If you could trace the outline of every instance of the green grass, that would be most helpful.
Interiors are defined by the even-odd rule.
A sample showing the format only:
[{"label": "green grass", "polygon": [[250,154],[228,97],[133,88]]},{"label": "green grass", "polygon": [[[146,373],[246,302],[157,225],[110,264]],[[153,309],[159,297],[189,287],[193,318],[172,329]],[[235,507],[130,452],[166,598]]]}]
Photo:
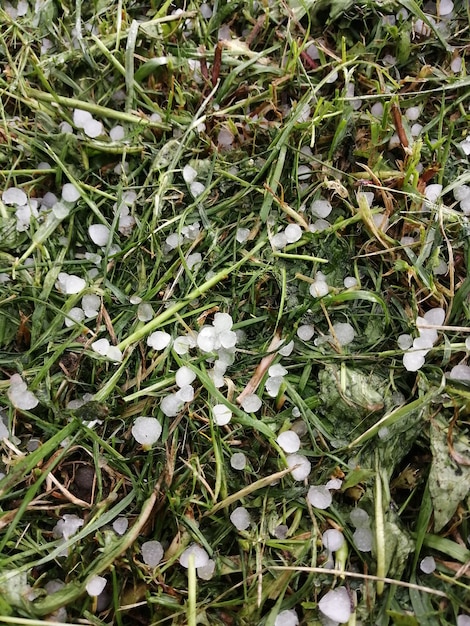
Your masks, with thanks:
[{"label": "green grass", "polygon": [[[70,624],[229,624],[273,626],[281,611],[294,608],[303,626],[323,623],[318,604],[329,590],[345,587],[351,598],[350,624],[456,624],[458,614],[469,615],[469,383],[447,376],[454,366],[468,362],[469,225],[453,193],[470,180],[464,145],[469,125],[468,8],[456,1],[452,16],[441,19],[420,1],[219,2],[209,18],[200,3],[43,0],[15,19],[0,7],[0,192],[19,187],[39,210],[22,229],[16,206],[0,198],[0,414],[5,427],[0,472],[0,623],[40,625],[56,618]],[[211,325],[217,312],[230,313],[237,336],[236,352],[220,387],[212,373],[217,354],[194,347],[182,354],[177,341]],[[446,315],[419,371],[407,371],[397,339],[402,333],[418,337],[416,319],[438,306]],[[294,480],[276,436],[293,427],[301,436],[300,454],[312,464],[306,480]],[[163,398],[176,391],[175,374],[183,364],[195,373],[194,398],[169,417],[160,410]],[[216,564],[209,581],[178,564],[182,552],[197,542]],[[136,416],[157,417],[164,431],[150,448],[137,444],[131,431]],[[350,513],[359,506],[369,514],[373,550],[360,551]],[[19,373],[39,402],[31,409],[15,409],[9,378]],[[343,481],[326,510],[312,506],[306,494],[334,477]],[[58,211],[40,204],[48,192],[60,199],[64,183],[72,183],[80,197]],[[346,543],[329,564],[321,536],[329,527],[342,530]],[[87,111],[104,126],[99,137],[88,137],[74,122],[74,111]],[[99,296],[98,314],[68,325],[85,294]],[[160,540],[165,552],[157,568],[146,566],[140,548],[148,540]],[[64,514],[78,516],[84,524],[63,543],[53,531]],[[267,393],[268,368],[277,363],[288,369],[274,398]],[[317,199],[329,200],[333,210],[319,231],[310,205]],[[57,286],[61,273],[79,276],[86,284],[79,293],[65,293]],[[291,223],[301,227],[301,238],[277,249],[274,237]],[[122,353],[122,360],[107,359],[92,348],[97,339],[106,339]],[[249,510],[251,526],[238,532],[229,516],[239,505]],[[103,248],[93,243],[88,230],[91,224],[106,225],[111,236]],[[98,599],[88,596],[85,585],[97,574],[107,579],[105,593]],[[170,333],[172,340],[164,350],[153,350],[146,341],[155,330]],[[217,426],[210,408],[222,403],[233,412],[229,425]],[[261,410],[247,414],[242,401],[249,388],[262,399]],[[327,277],[328,293],[316,299],[309,292],[320,271]],[[350,344],[340,345],[336,324],[348,322],[356,334]],[[195,195],[187,181],[187,165],[195,169],[203,193]],[[130,227],[124,231],[118,209],[129,195]],[[423,195],[435,182],[443,186],[438,201],[424,202]],[[243,471],[231,468],[230,458],[243,451],[248,463]],[[426,575],[419,567],[425,555],[435,558],[436,570]],[[128,531],[119,536],[111,525],[120,516],[129,520]],[[301,340],[296,332],[303,324],[315,327],[312,340]],[[138,318],[138,301],[152,305],[152,318]],[[419,106],[419,134],[405,112]],[[234,136],[229,148],[220,144],[221,130]],[[116,124],[123,127],[124,140],[109,137]],[[429,25],[429,34],[420,36],[419,18]],[[174,248],[166,244],[169,235],[180,238]],[[462,69],[450,63],[460,54]],[[402,8],[408,15],[390,20]],[[371,207],[363,192],[374,194]],[[346,276],[357,280],[345,288]]]}]

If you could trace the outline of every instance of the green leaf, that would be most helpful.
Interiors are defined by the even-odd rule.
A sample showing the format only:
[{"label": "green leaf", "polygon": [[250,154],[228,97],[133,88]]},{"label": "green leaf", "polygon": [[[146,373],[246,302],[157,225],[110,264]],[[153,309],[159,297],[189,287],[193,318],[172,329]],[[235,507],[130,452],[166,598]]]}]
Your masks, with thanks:
[{"label": "green leaf", "polygon": [[[446,525],[453,515],[460,501],[464,499],[470,490],[470,466],[458,464],[451,456],[447,440],[448,426],[443,418],[437,418],[431,423],[430,432],[430,440],[433,459],[429,479],[429,488],[434,510],[434,531],[438,532]],[[463,455],[467,454],[470,447],[470,439],[461,433],[454,437],[453,444],[455,451]]]}]

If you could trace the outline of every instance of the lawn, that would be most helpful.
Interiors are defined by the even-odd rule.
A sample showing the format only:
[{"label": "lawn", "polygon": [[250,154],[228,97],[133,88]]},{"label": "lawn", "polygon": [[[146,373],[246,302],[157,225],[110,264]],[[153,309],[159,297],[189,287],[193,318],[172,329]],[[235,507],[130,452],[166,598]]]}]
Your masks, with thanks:
[{"label": "lawn", "polygon": [[406,0],[228,0],[175,2],[115,0],[17,0],[2,3],[0,14],[0,624],[149,625],[372,626],[470,626],[470,299],[470,168],[469,6],[466,2]]}]

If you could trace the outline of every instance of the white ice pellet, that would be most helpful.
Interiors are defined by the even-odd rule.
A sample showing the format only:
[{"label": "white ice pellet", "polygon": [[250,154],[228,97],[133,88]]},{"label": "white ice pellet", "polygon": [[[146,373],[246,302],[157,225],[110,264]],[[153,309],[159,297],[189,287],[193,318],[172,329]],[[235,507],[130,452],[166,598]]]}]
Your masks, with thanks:
[{"label": "white ice pellet", "polygon": [[159,439],[162,431],[162,427],[159,421],[153,417],[140,416],[135,419],[131,432],[135,440],[139,443],[145,446],[151,446]]},{"label": "white ice pellet", "polygon": [[457,56],[452,59],[450,66],[451,70],[455,73],[459,73],[462,69],[463,61],[462,57],[458,56]]},{"label": "white ice pellet", "polygon": [[426,556],[421,560],[420,564],[420,568],[423,573],[428,574],[434,572],[436,568],[436,564],[435,559],[431,556]]},{"label": "white ice pellet", "polygon": [[282,377],[286,375],[288,373],[287,369],[283,367],[280,363],[278,363],[269,367],[268,371],[268,375],[272,377],[278,376]]},{"label": "white ice pellet", "polygon": [[83,129],[86,135],[91,138],[96,138],[100,136],[103,132],[103,125],[101,121],[93,119],[86,121],[83,126]]},{"label": "white ice pellet", "polygon": [[413,339],[411,335],[407,334],[400,334],[397,340],[398,347],[402,350],[408,350],[413,344]]},{"label": "white ice pellet", "polygon": [[270,397],[275,398],[278,394],[281,387],[284,381],[284,378],[280,376],[266,378],[265,387],[266,391]]},{"label": "white ice pellet", "polygon": [[197,568],[197,573],[198,577],[204,580],[210,580],[213,576],[215,569],[216,564],[214,560],[209,559],[206,564]]},{"label": "white ice pellet", "polygon": [[173,417],[177,416],[182,409],[184,405],[184,401],[179,398],[175,393],[173,393],[163,397],[160,404],[160,408],[164,415],[168,417]]},{"label": "white ice pellet", "polygon": [[295,345],[293,340],[291,340],[291,341],[284,345],[279,349],[279,354],[282,356],[289,356],[292,352],[294,348]]},{"label": "white ice pellet", "polygon": [[218,134],[217,141],[218,145],[223,148],[225,147],[226,148],[232,145],[234,140],[234,136],[233,134],[229,129],[222,127],[219,132]]},{"label": "white ice pellet", "polygon": [[186,366],[182,366],[176,371],[175,378],[176,383],[179,388],[182,388],[183,386],[190,385],[196,379],[196,375],[193,370]]},{"label": "white ice pellet", "polygon": [[185,568],[189,568],[189,561],[190,555],[194,555],[194,566],[197,568],[206,566],[209,560],[209,556],[206,551],[200,546],[196,544],[193,544],[184,550],[179,559],[179,564]]},{"label": "white ice pellet", "polygon": [[146,542],[142,544],[141,549],[142,557],[145,564],[153,568],[157,566],[163,558],[164,552],[162,545],[159,541],[152,540]]},{"label": "white ice pellet", "polygon": [[458,364],[452,368],[449,374],[449,378],[454,380],[458,380],[464,382],[470,381],[470,366],[463,364]]},{"label": "white ice pellet", "polygon": [[322,543],[325,548],[330,552],[335,552],[340,549],[343,545],[345,540],[343,533],[336,529],[327,529],[323,534],[322,539]]},{"label": "white ice pellet", "polygon": [[81,323],[85,318],[85,314],[82,308],[78,307],[72,307],[65,318],[64,322],[66,327],[71,327],[78,323]]},{"label": "white ice pellet", "polygon": [[261,408],[262,404],[262,400],[255,394],[247,394],[243,399],[241,403],[243,410],[249,413],[255,413]]},{"label": "white ice pellet", "polygon": [[356,529],[353,534],[353,540],[357,549],[362,552],[371,552],[373,545],[373,537],[372,532],[370,528],[365,526],[357,528]]},{"label": "white ice pellet", "polygon": [[427,185],[427,186],[424,193],[426,200],[432,203],[436,202],[440,196],[442,191],[443,186],[440,184],[435,183],[433,184]]},{"label": "white ice pellet", "polygon": [[120,536],[124,535],[127,530],[129,523],[126,517],[119,517],[113,522],[112,526],[114,531]]},{"label": "white ice pellet", "polygon": [[425,361],[425,356],[422,351],[412,351],[412,350],[405,353],[403,357],[403,364],[406,370],[411,372],[415,372],[419,370],[424,365]]},{"label": "white ice pellet", "polygon": [[68,122],[64,121],[59,124],[59,129],[61,133],[66,134],[73,134],[73,129],[71,125]]},{"label": "white ice pellet", "polygon": [[345,276],[343,283],[345,288],[348,288],[357,287],[358,283],[356,278],[352,276],[347,276],[346,278]]},{"label": "white ice pellet", "polygon": [[246,530],[250,526],[251,520],[250,515],[246,508],[242,507],[237,507],[230,515],[230,519],[234,526],[239,530]]},{"label": "white ice pellet", "polygon": [[470,351],[470,337],[467,337],[465,341],[465,346],[467,351]]},{"label": "white ice pellet", "polygon": [[314,223],[310,225],[309,230],[314,233],[317,232],[321,232],[330,228],[331,224],[326,220],[319,218]]},{"label": "white ice pellet", "polygon": [[217,404],[212,407],[212,412],[215,423],[219,426],[223,426],[227,424],[231,421],[232,416],[232,412],[229,407],[223,404]]},{"label": "white ice pellet", "polygon": [[188,164],[186,165],[185,165],[182,172],[184,181],[189,185],[195,181],[197,177],[197,172],[193,167]]},{"label": "white ice pellet", "polygon": [[274,235],[271,239],[271,243],[274,249],[280,249],[284,248],[287,244],[287,238],[285,234],[285,232],[281,232]]},{"label": "white ice pellet", "polygon": [[289,454],[286,458],[287,467],[292,469],[291,474],[292,478],[297,481],[302,481],[307,478],[310,473],[311,469],[311,464],[309,460],[304,456],[297,454]]},{"label": "white ice pellet", "polygon": [[194,389],[190,384],[186,384],[181,387],[176,393],[176,397],[184,403],[191,402],[194,398]]},{"label": "white ice pellet", "polygon": [[62,289],[64,293],[69,295],[74,294],[80,293],[86,286],[86,281],[80,277],[73,275],[68,275],[63,276],[63,287]]},{"label": "white ice pellet", "polygon": [[329,480],[328,480],[325,486],[328,490],[337,490],[341,489],[342,484],[342,480],[338,478],[334,478]]},{"label": "white ice pellet", "polygon": [[73,113],[73,121],[75,125],[79,128],[83,128],[86,123],[90,122],[93,118],[90,112],[78,109],[75,109]]},{"label": "white ice pellet", "polygon": [[195,346],[195,341],[193,341],[191,337],[185,335],[176,337],[173,344],[173,348],[176,353],[181,356],[188,353],[191,348]]},{"label": "white ice pellet", "polygon": [[139,302],[137,310],[137,317],[139,321],[143,322],[147,322],[151,320],[154,316],[154,312],[153,308],[151,304],[147,302]]},{"label": "white ice pellet", "polygon": [[100,297],[95,294],[87,294],[83,296],[81,302],[83,311],[86,318],[93,318],[97,316],[99,309],[101,305],[101,301]]},{"label": "white ice pellet", "polygon": [[322,597],[318,604],[320,611],[329,618],[337,622],[342,623],[348,622],[351,614],[351,602],[348,591],[345,587],[339,587],[339,588],[331,590]]},{"label": "white ice pellet", "polygon": [[457,626],[470,626],[470,616],[463,614],[461,614],[457,616]]},{"label": "white ice pellet", "polygon": [[211,352],[215,349],[217,341],[217,330],[212,326],[203,326],[197,336],[197,345],[202,351],[207,353]]},{"label": "white ice pellet", "polygon": [[87,582],[86,587],[87,594],[93,597],[99,596],[103,591],[107,583],[106,578],[96,575]]},{"label": "white ice pellet", "polygon": [[305,324],[300,326],[299,326],[297,330],[297,335],[300,339],[304,341],[308,341],[313,337],[314,333],[314,326],[310,324]]},{"label": "white ice pellet", "polygon": [[332,496],[331,491],[327,489],[325,485],[319,485],[317,486],[311,486],[307,494],[307,499],[311,505],[319,509],[325,509],[329,507],[332,503]]},{"label": "white ice pellet", "polygon": [[104,356],[106,355],[108,350],[110,346],[109,340],[105,338],[102,338],[92,343],[91,346],[92,350],[101,355]]},{"label": "white ice pellet", "polygon": [[115,363],[117,363],[121,362],[123,357],[122,353],[118,347],[116,346],[110,345],[106,353],[107,358]]},{"label": "white ice pellet", "polygon": [[298,626],[299,620],[296,611],[293,609],[288,609],[280,612],[275,619],[274,626]]},{"label": "white ice pellet", "polygon": [[92,242],[101,247],[107,245],[110,238],[110,229],[103,224],[91,224],[88,229],[88,233]]},{"label": "white ice pellet", "polygon": [[205,3],[202,3],[199,8],[201,15],[204,19],[210,19],[212,16],[213,12],[212,8],[209,4]]},{"label": "white ice pellet", "polygon": [[229,330],[223,331],[219,333],[219,337],[218,338],[222,347],[226,349],[230,349],[235,347],[237,342],[237,335],[234,331]]},{"label": "white ice pellet", "polygon": [[374,117],[379,118],[381,118],[383,114],[384,110],[383,104],[381,102],[377,102],[372,105],[371,109],[371,113]]},{"label": "white ice pellet", "polygon": [[327,283],[323,280],[316,280],[310,285],[309,289],[310,295],[315,298],[319,298],[324,296],[328,294],[329,290]]},{"label": "white ice pellet", "polygon": [[445,317],[445,309],[437,307],[427,311],[424,315],[424,319],[428,325],[440,326],[444,323]]},{"label": "white ice pellet", "polygon": [[408,108],[405,112],[405,116],[408,120],[412,121],[416,121],[419,118],[420,114],[420,107],[414,106]]},{"label": "white ice pellet", "polygon": [[352,523],[356,528],[367,526],[370,524],[370,519],[368,513],[363,509],[358,507],[353,509],[352,510],[349,515]]},{"label": "white ice pellet", "polygon": [[67,202],[73,203],[77,201],[80,197],[80,193],[78,189],[71,183],[65,183],[62,188],[62,199]]},{"label": "white ice pellet", "polygon": [[311,206],[311,211],[316,217],[324,219],[329,216],[332,210],[332,206],[330,202],[326,200],[318,199],[313,202]]},{"label": "white ice pellet", "polygon": [[419,137],[423,129],[424,128],[422,124],[416,123],[412,125],[410,130],[412,137]]},{"label": "white ice pellet", "polygon": [[213,326],[218,333],[228,330],[232,330],[231,329],[233,325],[233,320],[231,314],[221,312],[218,312],[214,314]]},{"label": "white ice pellet", "polygon": [[237,452],[232,455],[230,461],[231,467],[236,470],[241,470],[245,469],[246,465],[246,456],[245,454],[241,452]]},{"label": "white ice pellet", "polygon": [[36,407],[39,402],[38,400],[32,392],[28,390],[27,385],[23,380],[19,374],[13,374],[10,378],[10,383],[7,394],[13,406],[20,410],[29,410]]},{"label": "white ice pellet", "polygon": [[147,339],[147,345],[158,351],[158,350],[162,350],[166,348],[169,344],[171,340],[171,335],[166,332],[162,331],[155,331],[149,335]]},{"label": "white ice pellet", "polygon": [[84,525],[84,520],[75,515],[71,514],[64,514],[54,527],[53,530],[53,537],[56,539],[62,538],[66,540],[76,533],[78,529]]},{"label": "white ice pellet", "polygon": [[296,432],[289,430],[278,435],[277,440],[278,445],[287,453],[294,453],[298,451],[300,447],[300,439]]},{"label": "white ice pellet", "polygon": [[242,243],[244,243],[248,238],[250,234],[250,229],[246,228],[238,228],[236,232],[236,238],[237,242]]},{"label": "white ice pellet", "polygon": [[189,254],[186,260],[187,265],[190,270],[193,269],[202,262],[202,257],[201,253],[197,252],[195,253]]},{"label": "white ice pellet", "polygon": [[301,227],[297,224],[289,224],[285,229],[284,234],[286,238],[287,243],[292,243],[296,242],[300,240],[302,236],[302,231]]},{"label": "white ice pellet", "polygon": [[334,336],[335,334],[336,339],[341,346],[347,345],[353,341],[355,337],[355,331],[352,325],[348,323],[335,323],[333,326]]},{"label": "white ice pellet", "polygon": [[205,185],[200,182],[196,181],[193,181],[190,185],[190,189],[191,195],[195,198],[196,198],[203,194],[206,188]]},{"label": "white ice pellet", "polygon": [[438,3],[439,9],[439,15],[441,16],[445,16],[449,15],[453,12],[454,8],[454,4],[452,0],[442,0]]},{"label": "white ice pellet", "polygon": [[110,129],[110,130],[109,134],[112,141],[119,141],[123,140],[125,136],[125,131],[122,125],[117,125]]}]

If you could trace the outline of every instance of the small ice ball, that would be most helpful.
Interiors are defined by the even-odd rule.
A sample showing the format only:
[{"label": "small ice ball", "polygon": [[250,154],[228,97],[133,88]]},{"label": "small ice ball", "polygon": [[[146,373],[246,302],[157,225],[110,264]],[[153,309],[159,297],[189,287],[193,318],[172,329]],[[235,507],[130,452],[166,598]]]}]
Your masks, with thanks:
[{"label": "small ice ball", "polygon": [[2,199],[5,204],[10,205],[23,206],[27,204],[27,195],[22,189],[14,187],[10,187],[2,192]]},{"label": "small ice ball", "polygon": [[297,330],[297,335],[301,340],[305,341],[309,341],[313,336],[315,331],[314,330],[314,326],[310,324],[306,324],[299,326]]},{"label": "small ice ball", "polygon": [[363,509],[358,507],[351,510],[350,515],[349,514],[352,524],[357,528],[363,527],[365,526],[369,526],[370,520],[368,513]]},{"label": "small ice ball", "polygon": [[370,109],[372,116],[373,116],[377,118],[381,118],[383,114],[384,110],[383,104],[380,102],[375,102],[371,107],[371,111]]},{"label": "small ice ball", "polygon": [[413,344],[413,339],[411,335],[407,334],[402,334],[398,337],[397,341],[398,347],[402,350],[408,350]]},{"label": "small ice ball", "polygon": [[453,12],[454,8],[454,2],[451,0],[440,0],[439,5],[439,15],[441,16],[445,16],[449,15]]},{"label": "small ice ball", "polygon": [[339,587],[339,588],[331,590],[324,595],[319,602],[318,606],[321,612],[330,619],[340,623],[347,623],[351,614],[351,601],[347,589],[343,587]]},{"label": "small ice ball", "polygon": [[284,382],[284,378],[280,376],[270,377],[265,381],[265,387],[266,391],[271,398],[276,398]]},{"label": "small ice ball", "polygon": [[431,556],[426,556],[421,560],[420,564],[420,568],[422,572],[426,574],[430,574],[435,571],[436,567],[436,563],[434,558]]},{"label": "small ice ball", "polygon": [[463,614],[461,614],[457,616],[457,626],[470,626],[470,616]]},{"label": "small ice ball", "polygon": [[85,318],[85,314],[82,308],[78,307],[72,307],[69,312],[67,316],[64,321],[66,327],[71,327],[78,323],[81,323]]},{"label": "small ice ball", "polygon": [[159,439],[162,432],[162,427],[159,421],[153,417],[140,416],[135,420],[131,431],[134,438],[137,442],[145,446],[151,446]]},{"label": "small ice ball", "polygon": [[195,253],[189,254],[186,260],[187,265],[190,270],[193,269],[202,262],[202,257],[201,253],[197,252]]},{"label": "small ice ball", "polygon": [[39,402],[38,400],[32,392],[28,390],[27,385],[23,380],[19,374],[13,374],[10,379],[10,383],[7,394],[13,406],[20,410],[29,410],[36,407]]},{"label": "small ice ball", "polygon": [[324,219],[329,216],[332,210],[332,206],[330,202],[326,200],[318,199],[313,202],[311,206],[311,211],[316,217]]},{"label": "small ice ball", "polygon": [[213,352],[216,346],[217,342],[217,330],[212,326],[203,326],[197,336],[197,346],[204,352],[208,353]]},{"label": "small ice ball", "polygon": [[467,337],[465,341],[465,346],[467,351],[470,351],[470,337]]},{"label": "small ice ball", "polygon": [[110,130],[109,134],[112,141],[121,141],[123,140],[125,136],[125,132],[124,127],[120,125],[117,125],[110,129]]},{"label": "small ice ball", "polygon": [[424,315],[424,320],[430,325],[440,326],[444,323],[445,317],[445,309],[438,307],[428,310]]},{"label": "small ice ball", "polygon": [[213,576],[215,570],[216,562],[210,558],[206,564],[197,568],[197,573],[198,577],[204,580],[210,580]]},{"label": "small ice ball", "polygon": [[168,417],[173,417],[177,416],[182,409],[184,405],[184,401],[178,397],[176,393],[172,393],[167,395],[163,397],[160,404],[160,408],[164,415]]},{"label": "small ice ball", "polygon": [[92,350],[99,354],[103,356],[106,356],[110,346],[109,340],[105,338],[102,338],[92,343],[91,346]]},{"label": "small ice ball", "polygon": [[236,470],[241,470],[245,469],[247,461],[246,456],[245,454],[241,452],[237,452],[232,455],[230,461],[231,467]]},{"label": "small ice ball", "polygon": [[53,530],[53,537],[56,539],[62,538],[66,540],[76,533],[78,529],[84,525],[84,520],[75,515],[71,514],[64,514],[54,527]]},{"label": "small ice ball", "polygon": [[206,551],[202,547],[197,544],[192,544],[184,550],[179,559],[179,564],[185,568],[189,568],[189,559],[192,554],[194,557],[194,565],[196,568],[203,567],[208,564],[209,560],[209,556]]},{"label": "small ice ball", "polygon": [[330,552],[335,552],[340,549],[343,545],[345,540],[343,533],[336,529],[327,529],[323,534],[322,539],[322,543],[325,548]]},{"label": "small ice ball", "polygon": [[352,276],[347,276],[346,278],[345,276],[343,283],[345,288],[350,288],[357,287],[358,283],[356,278]]},{"label": "small ice ball", "polygon": [[294,453],[298,451],[300,447],[300,439],[296,432],[289,430],[285,431],[278,436],[276,441],[283,450],[288,453]]},{"label": "small ice ball", "polygon": [[297,224],[289,224],[285,229],[284,233],[287,241],[287,243],[292,243],[296,242],[300,240],[302,236],[302,231],[301,227]]},{"label": "small ice ball", "polygon": [[194,388],[189,384],[185,385],[183,385],[175,394],[178,399],[179,399],[184,403],[191,402],[194,398]]},{"label": "small ice ball", "polygon": [[273,534],[276,538],[280,539],[284,539],[286,538],[289,531],[289,527],[287,525],[283,524],[278,524],[274,529]]},{"label": "small ice ball", "polygon": [[310,295],[315,298],[319,298],[324,296],[328,294],[329,290],[327,283],[323,280],[316,280],[310,285],[309,289]]},{"label": "small ice ball", "polygon": [[97,316],[101,305],[101,298],[94,294],[87,294],[82,297],[81,304],[86,318],[93,318]]},{"label": "small ice ball", "polygon": [[122,353],[117,346],[113,346],[111,345],[108,349],[106,355],[106,357],[115,363],[117,363],[121,362],[123,357]]},{"label": "small ice ball", "polygon": [[231,421],[232,415],[232,411],[224,404],[217,404],[212,407],[212,410],[214,421],[218,426],[223,426],[227,424]]},{"label": "small ice ball", "polygon": [[371,552],[373,545],[373,537],[371,529],[368,527],[359,527],[354,531],[353,536],[353,540],[357,549],[362,552]]},{"label": "small ice ball", "polygon": [[63,285],[63,289],[64,293],[68,295],[80,293],[86,286],[86,281],[80,277],[72,274],[64,277]]},{"label": "small ice ball", "polygon": [[214,315],[213,326],[219,334],[224,331],[232,330],[231,329],[233,325],[233,320],[231,315],[227,313],[218,312]]},{"label": "small ice ball", "polygon": [[293,609],[287,609],[289,610],[284,610],[279,613],[275,619],[274,626],[298,626],[299,620],[296,611]]},{"label": "small ice ball", "polygon": [[430,202],[436,202],[440,196],[442,191],[443,186],[440,184],[434,183],[436,184],[431,184],[426,187],[424,194],[426,199]]},{"label": "small ice ball", "polygon": [[103,224],[91,224],[88,229],[88,232],[91,240],[97,245],[101,247],[106,246],[110,238],[110,229]]},{"label": "small ice ball", "polygon": [[449,374],[449,378],[460,381],[465,382],[470,382],[470,366],[463,364],[458,364],[452,368]]},{"label": "small ice ball", "polygon": [[287,238],[284,232],[280,232],[275,235],[271,238],[271,243],[274,249],[280,249],[284,248],[287,244]]},{"label": "small ice ball", "polygon": [[195,346],[195,341],[193,341],[191,337],[187,336],[177,336],[173,344],[173,348],[178,355],[183,355],[188,353],[191,348]]},{"label": "small ice ball", "polygon": [[103,125],[101,121],[93,119],[84,122],[83,129],[86,135],[91,138],[96,138],[103,134]]},{"label": "small ice ball", "polygon": [[226,349],[230,349],[235,347],[237,343],[237,336],[236,332],[230,330],[219,332],[219,340],[222,347]]},{"label": "small ice ball", "polygon": [[325,485],[320,485],[316,486],[311,486],[307,494],[307,499],[312,506],[319,509],[326,509],[331,505],[333,500],[331,492],[327,489]]},{"label": "small ice ball", "polygon": [[285,368],[279,363],[278,363],[269,367],[268,371],[268,375],[272,377],[276,377],[277,376],[281,377],[285,376],[288,372],[286,368]]},{"label": "small ice ball", "polygon": [[159,541],[152,540],[146,542],[142,544],[141,549],[142,557],[145,564],[153,568],[157,566],[163,558],[164,552],[162,545]]},{"label": "small ice ball", "polygon": [[199,9],[201,14],[204,19],[209,19],[212,17],[213,11],[212,7],[208,4],[204,2],[204,3],[201,4]]},{"label": "small ice ball", "polygon": [[171,340],[171,335],[163,331],[156,331],[151,333],[147,339],[147,344],[155,350],[159,351],[165,349],[169,344]]},{"label": "small ice ball", "polygon": [[151,320],[154,316],[154,311],[152,305],[148,302],[139,302],[137,310],[137,317],[139,321],[143,322],[147,322]]},{"label": "small ice ball", "polygon": [[406,370],[411,372],[415,372],[419,370],[424,365],[425,361],[425,357],[422,353],[422,351],[409,351],[404,354],[403,359],[403,364]]},{"label": "small ice ball", "polygon": [[451,70],[455,73],[459,73],[462,69],[463,61],[462,57],[458,56],[457,56],[452,59],[450,66]]},{"label": "small ice ball", "polygon": [[186,183],[190,185],[192,183],[196,180],[197,176],[197,172],[193,167],[188,164],[184,166],[183,171],[183,178]]},{"label": "small ice ball", "polygon": [[232,145],[234,140],[234,136],[232,132],[228,129],[222,127],[218,133],[217,142],[220,147],[228,147]]},{"label": "small ice ball", "polygon": [[73,183],[65,183],[62,188],[62,199],[67,202],[73,203],[77,201],[80,197],[80,193]]},{"label": "small ice ball", "polygon": [[89,596],[95,597],[99,596],[103,591],[107,583],[106,578],[96,575],[91,578],[87,583],[85,588]]},{"label": "small ice ball", "polygon": [[292,469],[291,474],[294,480],[298,481],[302,481],[307,478],[311,471],[311,463],[305,456],[297,454],[289,454],[286,458],[287,467]]},{"label": "small ice ball", "polygon": [[248,238],[250,234],[250,229],[246,228],[238,228],[236,232],[236,239],[238,243],[244,243]]},{"label": "small ice ball", "polygon": [[193,181],[190,185],[190,189],[191,195],[195,198],[196,198],[203,194],[206,188],[205,185],[200,182],[196,181]]},{"label": "small ice ball", "polygon": [[333,330],[336,338],[339,344],[343,346],[347,345],[353,341],[355,337],[355,331],[352,325],[348,323],[335,323],[333,326]]},{"label": "small ice ball", "polygon": [[242,507],[238,507],[230,514],[230,519],[234,526],[239,530],[246,530],[250,526],[251,520],[250,515],[246,508]]},{"label": "small ice ball", "polygon": [[190,368],[186,366],[182,366],[176,371],[175,378],[177,386],[181,388],[187,385],[191,385],[191,384],[196,378],[196,374]]},{"label": "small ice ball", "polygon": [[89,122],[93,119],[90,112],[78,109],[75,109],[73,113],[73,121],[76,126],[83,129],[85,124]]},{"label": "small ice ball", "polygon": [[341,489],[342,484],[342,480],[338,478],[334,478],[329,480],[328,480],[325,486],[328,490],[337,490]]},{"label": "small ice ball", "polygon": [[126,517],[118,517],[113,523],[113,530],[119,535],[124,535],[127,530],[129,523]]},{"label": "small ice ball", "polygon": [[289,356],[292,352],[294,348],[295,345],[293,340],[291,340],[291,341],[282,346],[279,350],[279,354],[282,356]]},{"label": "small ice ball", "polygon": [[421,112],[419,107],[417,106],[413,106],[408,108],[405,112],[405,116],[408,120],[412,121],[416,121],[419,117]]},{"label": "small ice ball", "polygon": [[262,400],[255,394],[247,394],[243,399],[241,403],[242,409],[248,413],[255,413],[260,410],[262,404]]}]

